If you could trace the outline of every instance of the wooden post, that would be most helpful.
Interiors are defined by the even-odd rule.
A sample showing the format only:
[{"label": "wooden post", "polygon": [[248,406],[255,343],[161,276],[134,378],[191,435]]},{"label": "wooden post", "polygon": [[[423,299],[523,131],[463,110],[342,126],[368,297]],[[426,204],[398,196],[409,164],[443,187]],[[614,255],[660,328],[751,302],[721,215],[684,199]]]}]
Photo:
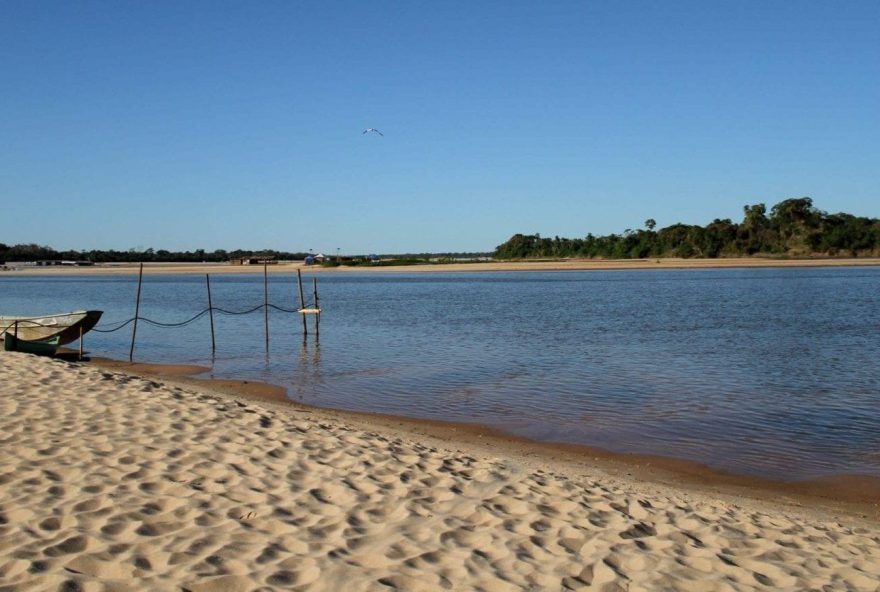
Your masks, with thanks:
[{"label": "wooden post", "polygon": [[17,320],[14,322],[13,345],[13,350],[11,351],[17,351],[18,349],[18,326],[19,322]]},{"label": "wooden post", "polygon": [[[298,281],[299,292],[300,300],[300,311],[302,311],[305,307],[304,295],[302,278],[300,269],[297,269]],[[308,334],[307,327],[307,322],[304,313],[300,312],[302,318],[303,328],[303,332],[304,336]]]},{"label": "wooden post", "polygon": [[79,361],[82,361],[83,357],[84,344],[83,343],[83,329],[82,324],[80,324],[79,331]]},{"label": "wooden post", "polygon": [[130,350],[129,361],[133,362],[133,356],[139,313],[139,307],[142,283],[143,263],[140,263],[139,271],[135,313]]},{"label": "wooden post", "polygon": [[[317,288],[317,278],[313,278],[313,291],[314,305],[316,309],[320,309]],[[320,313],[315,313],[315,329],[316,335],[319,335]]]},{"label": "wooden post", "polygon": [[268,316],[269,312],[268,299],[268,293],[267,264],[264,260],[264,314],[265,336],[265,343],[266,351],[269,352],[269,331]]},{"label": "wooden post", "polygon": [[209,274],[206,274],[206,280],[208,301],[208,305],[210,325],[211,334],[212,350],[212,356],[214,356],[216,350],[215,341],[215,331],[214,326],[213,311],[211,291]]}]

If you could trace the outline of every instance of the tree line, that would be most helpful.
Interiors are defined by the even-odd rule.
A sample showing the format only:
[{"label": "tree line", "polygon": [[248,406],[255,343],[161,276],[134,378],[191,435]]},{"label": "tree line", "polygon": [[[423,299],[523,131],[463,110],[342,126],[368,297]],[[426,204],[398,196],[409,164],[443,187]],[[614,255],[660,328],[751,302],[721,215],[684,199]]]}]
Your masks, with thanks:
[{"label": "tree line", "polygon": [[516,234],[495,249],[494,256],[499,259],[552,258],[576,257],[593,258],[703,257],[708,258],[761,255],[780,256],[880,256],[880,219],[854,216],[846,213],[829,214],[814,207],[811,197],[785,199],[773,206],[768,214],[765,204],[745,205],[743,222],[735,223],[728,219],[716,219],[704,226],[677,223],[657,230],[654,219],[647,219],[643,229],[628,229],[621,234],[602,236],[588,235],[584,238],[549,238],[533,235]]},{"label": "tree line", "polygon": [[[783,200],[767,211],[765,204],[745,205],[743,222],[735,223],[728,219],[716,219],[704,226],[677,223],[657,230],[654,219],[647,219],[642,230],[627,229],[623,233],[570,239],[566,238],[516,234],[495,249],[493,256],[498,259],[555,258],[576,257],[595,258],[702,257],[708,258],[759,255],[780,256],[880,256],[880,219],[854,216],[846,213],[830,214],[815,208],[810,197]],[[310,253],[270,250],[215,250],[171,251],[162,249],[96,250],[59,250],[36,244],[7,245],[0,242],[0,262],[53,260],[88,261],[95,263],[130,262],[223,262],[243,258],[302,260]],[[393,257],[425,260],[437,256],[451,259],[483,256],[487,253],[422,253]]]},{"label": "tree line", "polygon": [[[11,261],[36,261],[57,260],[102,263],[170,262],[193,263],[209,262],[216,263],[248,258],[288,261],[304,260],[309,254],[305,252],[287,252],[268,249],[260,250],[221,250],[208,251],[201,249],[190,251],[171,251],[160,249],[98,250],[69,250],[59,251],[47,246],[35,244],[18,244],[10,246],[0,242],[0,263]],[[453,259],[486,256],[490,253],[450,252],[448,253],[429,253],[394,255],[378,255],[381,259],[392,258],[399,260],[412,260],[421,263],[433,258]],[[368,260],[366,255],[343,257],[348,265],[357,260]],[[328,258],[335,261],[335,255]]]},{"label": "tree line", "polygon": [[130,249],[125,251],[113,250],[72,250],[58,251],[50,247],[36,244],[19,244],[10,246],[0,243],[0,261],[41,261],[48,260],[89,261],[95,263],[148,262],[223,262],[243,258],[273,259],[282,260],[303,260],[309,253],[296,253],[271,250],[235,250],[229,251],[220,249],[212,251],[200,249],[189,251],[171,251],[160,249]]}]

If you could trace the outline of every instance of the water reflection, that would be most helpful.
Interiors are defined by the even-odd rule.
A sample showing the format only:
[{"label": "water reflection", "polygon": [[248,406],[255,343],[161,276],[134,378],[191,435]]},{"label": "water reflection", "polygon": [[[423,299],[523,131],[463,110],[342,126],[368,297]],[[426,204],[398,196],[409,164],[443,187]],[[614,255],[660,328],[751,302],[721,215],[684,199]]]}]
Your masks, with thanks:
[{"label": "water reflection", "polygon": [[305,398],[312,389],[317,387],[323,383],[323,376],[321,366],[321,352],[320,339],[317,334],[313,338],[303,335],[296,368],[292,381],[292,388],[288,390],[294,398],[301,400]]}]

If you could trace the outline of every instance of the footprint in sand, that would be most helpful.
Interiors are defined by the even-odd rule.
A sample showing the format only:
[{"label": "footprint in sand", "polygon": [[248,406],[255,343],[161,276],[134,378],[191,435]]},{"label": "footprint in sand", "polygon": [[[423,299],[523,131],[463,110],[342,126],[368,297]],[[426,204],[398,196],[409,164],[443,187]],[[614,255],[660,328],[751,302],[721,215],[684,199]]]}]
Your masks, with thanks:
[{"label": "footprint in sand", "polygon": [[68,554],[79,553],[85,550],[88,546],[88,538],[84,536],[73,536],[55,545],[48,547],[43,550],[44,555],[52,557]]}]

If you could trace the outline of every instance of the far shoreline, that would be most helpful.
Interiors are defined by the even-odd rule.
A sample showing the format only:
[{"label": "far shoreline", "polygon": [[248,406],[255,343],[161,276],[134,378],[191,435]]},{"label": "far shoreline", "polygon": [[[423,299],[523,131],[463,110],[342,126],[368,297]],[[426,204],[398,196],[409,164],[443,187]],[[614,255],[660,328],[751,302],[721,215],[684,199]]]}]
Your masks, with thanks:
[{"label": "far shoreline", "polygon": [[761,502],[779,503],[802,510],[837,512],[880,521],[880,477],[854,474],[837,474],[809,480],[789,481],[726,472],[695,461],[673,457],[618,452],[582,444],[534,440],[481,424],[426,419],[388,414],[327,408],[299,402],[287,397],[287,389],[279,385],[252,380],[203,378],[196,375],[208,372],[210,368],[192,365],[133,363],[97,357],[83,361],[105,369],[135,376],[155,378],[167,383],[181,384],[229,396],[253,400],[287,409],[359,424],[366,429],[443,442],[449,447],[507,456],[555,470],[599,469],[613,477],[666,487],[682,488],[706,495],[748,499]]},{"label": "far shoreline", "polygon": [[[490,261],[403,265],[348,266],[326,267],[319,265],[306,265],[300,261],[284,261],[264,266],[269,274],[301,272],[321,274],[380,273],[533,272],[578,271],[661,270],[712,269],[860,267],[880,267],[880,257],[860,258],[795,258],[739,257],[735,258],[695,258],[691,259],[671,258],[627,259],[581,259]],[[129,275],[138,273],[140,263],[111,263],[85,267],[63,266],[29,266],[0,271],[0,277],[51,276]],[[263,274],[264,265],[235,265],[227,263],[150,263],[144,263],[144,274]]]}]

